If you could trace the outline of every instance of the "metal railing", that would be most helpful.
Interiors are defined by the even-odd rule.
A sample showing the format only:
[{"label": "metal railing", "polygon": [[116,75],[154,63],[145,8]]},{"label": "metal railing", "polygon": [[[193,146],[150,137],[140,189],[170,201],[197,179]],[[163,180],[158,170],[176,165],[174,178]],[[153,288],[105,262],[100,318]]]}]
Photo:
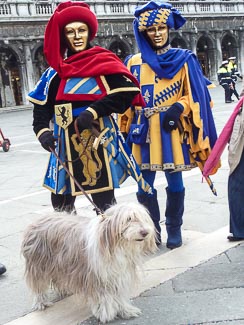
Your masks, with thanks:
[{"label": "metal railing", "polygon": [[10,4],[6,3],[0,3],[0,16],[10,16],[11,14],[11,8]]},{"label": "metal railing", "polygon": [[[240,1],[235,1],[231,0],[227,2],[218,0],[212,1],[196,1],[192,0],[179,2],[174,0],[168,2],[170,3],[177,9],[187,16],[202,16],[211,14],[212,16],[229,15],[243,15],[244,9],[244,0]],[[31,1],[25,0],[8,0],[2,1],[0,0],[0,20],[8,17],[15,18],[15,17],[19,19],[29,17],[30,20],[33,17],[50,17],[58,3],[57,1],[53,0]],[[109,0],[108,1],[102,0],[93,0],[89,1],[85,1],[90,5],[92,11],[99,17],[110,16],[119,16],[123,15],[123,17],[132,16],[134,11],[138,4],[143,4],[147,1],[136,1],[132,0],[128,1],[120,0],[115,1]]]}]

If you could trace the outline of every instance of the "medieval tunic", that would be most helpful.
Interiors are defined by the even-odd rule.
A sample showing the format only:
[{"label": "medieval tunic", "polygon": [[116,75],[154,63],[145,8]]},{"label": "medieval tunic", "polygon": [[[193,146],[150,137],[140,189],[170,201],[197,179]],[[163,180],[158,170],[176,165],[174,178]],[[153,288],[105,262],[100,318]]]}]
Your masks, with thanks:
[{"label": "medieval tunic", "polygon": [[[49,68],[44,73],[33,92],[29,94],[28,98],[34,105],[34,118],[33,125],[36,135],[49,127],[50,119],[54,121],[54,135],[58,140],[56,152],[72,174],[87,193],[94,193],[106,191],[118,187],[129,175],[133,176],[142,187],[146,188],[137,165],[126,145],[111,114],[116,113],[123,113],[131,103],[134,97],[139,93],[139,89],[126,74],[118,73],[88,77],[75,77],[62,80],[53,68]],[[44,186],[56,194],[67,194],[78,195],[82,193],[73,180],[67,174],[63,167],[51,152],[46,174],[44,178]],[[96,111],[99,124],[98,128],[101,133],[98,140],[90,130],[86,129],[78,137],[74,127],[74,122],[77,116],[88,107]],[[60,101],[59,97],[65,98]]]},{"label": "medieval tunic", "polygon": [[[146,103],[146,107],[135,106],[126,111],[119,119],[120,131],[129,133],[128,140],[132,146],[132,151],[135,158],[141,169],[148,169],[153,171],[162,170],[177,171],[188,170],[194,167],[199,166],[201,170],[217,137],[211,110],[211,99],[207,87],[208,81],[202,75],[201,69],[194,55],[189,50],[174,49],[170,49],[165,53],[160,55],[159,58],[164,76],[159,78],[157,74],[152,70],[148,64],[143,62],[140,53],[129,57],[126,62],[127,66],[132,73],[138,80],[141,86],[141,92]],[[162,126],[164,115],[171,105],[177,102],[184,107],[177,129],[169,133],[165,132]],[[195,87],[195,83],[201,86]]]}]

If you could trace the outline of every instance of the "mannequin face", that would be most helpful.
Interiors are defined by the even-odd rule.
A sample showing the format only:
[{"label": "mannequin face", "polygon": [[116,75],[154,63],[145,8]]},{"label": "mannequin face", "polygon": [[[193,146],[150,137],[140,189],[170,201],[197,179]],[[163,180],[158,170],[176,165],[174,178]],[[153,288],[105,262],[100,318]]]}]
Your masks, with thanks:
[{"label": "mannequin face", "polygon": [[168,39],[168,28],[166,24],[160,24],[162,25],[152,26],[151,26],[146,29],[146,33],[150,41],[151,45],[155,48],[162,48],[166,43]]},{"label": "mannequin face", "polygon": [[87,25],[85,23],[81,22],[74,22],[67,24],[64,28],[64,33],[67,44],[70,50],[75,53],[78,52],[85,50],[87,47],[89,34],[89,30]]}]

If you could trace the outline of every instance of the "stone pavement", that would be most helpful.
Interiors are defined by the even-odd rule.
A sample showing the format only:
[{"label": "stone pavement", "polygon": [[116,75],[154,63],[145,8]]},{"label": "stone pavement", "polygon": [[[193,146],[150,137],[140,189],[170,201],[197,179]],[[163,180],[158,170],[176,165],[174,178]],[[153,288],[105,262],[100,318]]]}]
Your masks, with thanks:
[{"label": "stone pavement", "polygon": [[[201,184],[199,172],[195,170],[184,174],[184,180],[187,190],[183,229],[183,239],[184,243],[182,247],[171,251],[164,246],[166,238],[164,220],[162,220],[163,236],[163,244],[157,253],[146,260],[143,266],[142,281],[132,296],[133,303],[143,311],[139,318],[127,320],[119,319],[109,323],[116,325],[182,325],[217,324],[244,325],[244,243],[240,242],[229,243],[226,238],[228,234],[228,217],[227,184],[228,175],[227,152],[225,152],[222,159],[222,166],[216,175],[211,176],[218,193],[217,197],[213,196],[205,183]],[[43,312],[28,312],[20,317],[7,323],[1,323],[7,325],[98,325],[98,321],[93,318],[87,306],[77,303],[72,296],[55,303],[52,307]],[[235,105],[230,108],[230,112],[226,111],[227,104],[223,104],[223,94],[222,89],[217,87],[212,94],[216,104],[216,113],[219,131]],[[162,215],[164,214],[164,194],[165,180],[160,176],[157,180],[157,186]],[[131,193],[135,192],[137,186],[130,186],[118,190],[117,197],[121,200],[131,200]],[[84,207],[83,201],[79,201],[77,207],[81,212]]]},{"label": "stone pavement", "polygon": [[[243,273],[244,267],[244,246],[241,244],[222,253],[202,263],[195,267],[189,265],[185,271],[186,264],[178,269],[178,275],[174,276],[161,284],[141,293],[140,296],[134,299],[134,304],[142,310],[142,315],[138,318],[131,320],[117,320],[110,323],[115,325],[147,325],[151,324],[164,325],[223,324],[232,324],[239,325],[244,324],[244,277]],[[169,256],[165,255],[155,259],[158,269],[167,267],[167,263]],[[177,252],[178,257],[184,260],[189,256],[191,250],[183,248]],[[94,325],[98,324],[94,317],[78,324]],[[212,241],[221,241],[219,234],[215,235]],[[204,239],[201,243],[208,245]],[[225,236],[225,232],[221,232],[221,236]]]},{"label": "stone pavement", "polygon": [[20,106],[5,107],[1,107],[0,110],[0,114],[3,113],[11,113],[24,110],[32,109],[32,105],[18,105]]},{"label": "stone pavement", "polygon": [[[244,243],[230,243],[225,239],[228,232],[227,226],[209,234],[199,236],[191,242],[187,240],[187,231],[182,232],[186,243],[179,249],[170,251],[162,247],[157,256],[151,258],[144,264],[143,281],[132,299],[134,304],[143,311],[139,318],[124,320],[119,319],[109,323],[115,325],[147,325],[151,324],[160,325],[224,324],[237,325],[244,324]],[[89,309],[85,305],[81,306],[70,296],[57,303],[52,307],[43,312],[34,312],[10,322],[5,325],[99,325],[98,321],[91,316]]]}]

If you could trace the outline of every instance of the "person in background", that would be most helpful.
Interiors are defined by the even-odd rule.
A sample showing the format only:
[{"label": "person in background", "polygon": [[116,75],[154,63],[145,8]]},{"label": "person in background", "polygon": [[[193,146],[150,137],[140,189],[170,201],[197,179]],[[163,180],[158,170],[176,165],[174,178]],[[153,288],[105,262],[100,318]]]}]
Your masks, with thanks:
[{"label": "person in background", "polygon": [[142,171],[143,178],[148,182],[153,189],[153,195],[149,196],[139,188],[137,194],[137,198],[149,211],[158,233],[158,241],[161,242],[160,212],[156,190],[154,186],[156,171],[164,171],[167,180],[166,195],[166,208],[165,213],[166,221],[167,241],[166,245],[170,250],[182,246],[181,228],[183,221],[185,194],[185,189],[181,172],[199,166],[201,169],[217,138],[216,130],[211,109],[212,103],[207,86],[211,84],[203,75],[202,70],[196,57],[191,51],[177,48],[171,48],[169,36],[169,32],[172,28],[176,30],[183,26],[186,20],[177,10],[167,3],[151,1],[135,9],[134,32],[140,53],[128,57],[125,62],[130,71],[140,82],[142,94],[146,103],[144,107],[140,105],[130,107],[124,114],[120,115],[118,121],[121,131],[127,135],[127,141],[132,147],[133,154]]},{"label": "person in background", "polygon": [[232,99],[231,99],[233,92],[233,80],[232,80],[230,71],[228,69],[228,61],[226,60],[224,60],[218,70],[217,73],[219,84],[224,88],[225,94],[225,103],[232,103]]},{"label": "person in background", "polygon": [[228,60],[228,71],[230,72],[233,83],[232,84],[232,94],[234,94],[238,101],[240,98],[240,97],[236,89],[236,84],[238,77],[241,79],[242,79],[242,77],[240,73],[237,68],[236,61],[236,57],[230,57]]},{"label": "person in background", "polygon": [[242,75],[241,74],[238,70],[238,68],[236,62],[236,57],[229,57],[228,60],[228,67],[229,73],[230,71],[233,78],[235,76],[237,80],[237,77],[240,77],[238,78],[243,79]]},{"label": "person in background", "polygon": [[[138,82],[115,54],[98,46],[92,46],[91,42],[97,33],[98,25],[97,18],[86,3],[77,1],[67,1],[59,4],[50,19],[45,30],[44,45],[44,53],[47,61],[50,66],[44,73],[34,90],[28,94],[28,100],[34,104],[33,117],[33,129],[43,148],[51,153],[43,185],[51,191],[51,199],[54,210],[59,211],[73,212],[76,195],[84,194],[74,180],[78,182],[86,193],[91,195],[96,206],[103,211],[109,206],[116,202],[114,195],[114,188],[119,186],[128,176],[128,171],[115,160],[112,152],[104,149],[103,143],[107,141],[108,149],[111,145],[112,140],[115,149],[122,154],[125,150],[122,145],[124,141],[112,116],[113,113],[122,113],[133,103],[143,103],[143,99],[140,94],[140,87]],[[95,145],[96,136],[93,131],[104,132]],[[53,133],[50,127],[50,121],[53,121]],[[129,163],[135,164],[132,156]],[[69,173],[62,166],[68,167]],[[62,163],[56,157],[54,153],[58,156]]]},{"label": "person in background", "polygon": [[4,274],[6,272],[6,268],[1,262],[0,264],[0,275]]}]

